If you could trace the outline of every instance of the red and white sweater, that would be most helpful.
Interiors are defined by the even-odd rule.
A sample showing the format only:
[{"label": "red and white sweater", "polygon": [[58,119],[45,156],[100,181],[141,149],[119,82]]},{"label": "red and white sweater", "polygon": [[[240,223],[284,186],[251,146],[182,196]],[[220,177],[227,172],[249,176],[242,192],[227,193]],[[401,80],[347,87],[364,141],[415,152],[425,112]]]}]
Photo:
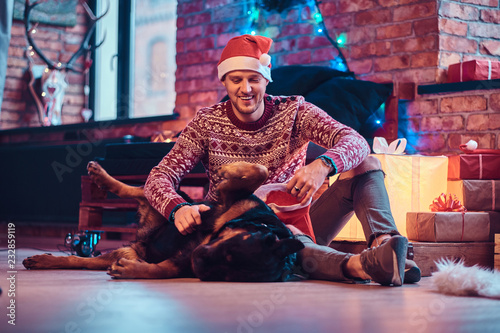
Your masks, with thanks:
[{"label": "red and white sweater", "polygon": [[310,103],[306,102],[302,96],[291,96],[287,97],[266,95],[264,113],[260,120],[252,123],[245,123],[238,120],[232,109],[230,101],[222,102],[211,107],[199,110],[193,119],[182,132],[173,148],[151,172],[144,187],[145,196],[154,208],[167,218],[175,206],[185,201],[175,192],[182,178],[187,174],[201,161],[207,171],[209,182],[208,200],[217,200],[217,194],[215,190],[220,180],[216,171],[220,166],[241,160],[266,166],[269,171],[269,176],[265,183],[287,183],[297,170],[305,165],[306,151],[310,141],[328,149],[323,155],[333,161],[338,173],[349,170],[359,165],[370,152],[369,146],[365,139],[353,129],[338,122],[321,109]]}]

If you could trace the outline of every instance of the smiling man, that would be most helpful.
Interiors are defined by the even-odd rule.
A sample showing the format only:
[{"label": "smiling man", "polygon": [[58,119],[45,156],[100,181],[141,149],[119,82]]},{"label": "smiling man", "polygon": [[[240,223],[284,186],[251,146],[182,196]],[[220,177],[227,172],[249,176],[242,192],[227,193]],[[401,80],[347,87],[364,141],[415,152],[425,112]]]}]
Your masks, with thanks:
[{"label": "smiling man", "polygon": [[[216,171],[223,165],[241,161],[263,165],[269,170],[269,176],[264,184],[285,184],[287,192],[303,203],[308,203],[328,175],[340,173],[339,179],[331,186],[310,206],[310,228],[301,230],[293,226],[288,226],[306,246],[299,254],[299,263],[313,263],[314,270],[302,265],[311,278],[339,281],[358,279],[371,279],[383,285],[401,285],[406,275],[408,283],[420,280],[420,271],[414,263],[405,260],[408,240],[400,235],[393,220],[384,183],[384,175],[376,158],[368,156],[370,149],[365,139],[353,129],[338,122],[321,109],[308,102],[301,96],[272,96],[266,94],[266,87],[271,80],[271,58],[268,54],[273,40],[262,36],[243,35],[231,39],[224,49],[217,67],[218,77],[226,90],[229,100],[200,110],[180,135],[174,147],[151,172],[144,188],[145,194],[152,206],[173,223],[183,235],[190,233],[201,223],[200,212],[208,210],[209,206],[188,204],[175,192],[182,178],[200,161],[207,171],[209,182],[207,200],[218,200],[217,186],[222,180]],[[359,255],[338,252],[327,246],[347,222],[354,210],[357,214],[366,236],[369,248]],[[306,151],[310,141],[327,149],[325,153],[309,164],[305,165]]]}]

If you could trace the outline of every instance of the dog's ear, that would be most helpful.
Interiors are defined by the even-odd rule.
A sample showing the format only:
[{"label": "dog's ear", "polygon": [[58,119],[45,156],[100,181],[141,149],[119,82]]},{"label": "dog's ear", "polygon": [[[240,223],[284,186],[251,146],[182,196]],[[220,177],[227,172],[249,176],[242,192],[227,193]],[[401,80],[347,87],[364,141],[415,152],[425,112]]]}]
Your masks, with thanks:
[{"label": "dog's ear", "polygon": [[285,239],[280,240],[275,244],[274,249],[274,254],[275,254],[280,258],[284,258],[288,255],[292,254],[304,248],[304,246],[302,242],[296,239],[292,238],[287,238]]}]

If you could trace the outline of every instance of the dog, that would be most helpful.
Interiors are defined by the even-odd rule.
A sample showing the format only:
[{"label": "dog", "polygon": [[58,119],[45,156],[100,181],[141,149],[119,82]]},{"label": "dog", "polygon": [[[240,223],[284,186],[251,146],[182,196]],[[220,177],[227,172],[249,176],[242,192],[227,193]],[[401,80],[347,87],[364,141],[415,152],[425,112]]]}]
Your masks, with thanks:
[{"label": "dog", "polygon": [[151,206],[144,195],[143,187],[129,186],[112,177],[96,162],[92,161],[86,167],[93,182],[122,198],[135,198],[139,203],[139,227],[137,231],[136,240],[129,245],[96,257],[37,255],[25,259],[22,264],[28,269],[79,269],[106,270],[111,277],[118,279],[133,278],[158,279],[184,277],[196,277],[205,281],[232,281],[265,282],[286,280],[287,273],[291,271],[297,252],[305,246],[300,241],[295,239],[289,230],[263,201],[256,197],[253,193],[268,177],[268,171],[264,166],[243,162],[239,162],[223,166],[218,171],[218,176],[223,179],[217,187],[220,200],[216,202],[205,202],[211,209],[201,214],[202,222],[192,233],[183,236],[176,227]]}]

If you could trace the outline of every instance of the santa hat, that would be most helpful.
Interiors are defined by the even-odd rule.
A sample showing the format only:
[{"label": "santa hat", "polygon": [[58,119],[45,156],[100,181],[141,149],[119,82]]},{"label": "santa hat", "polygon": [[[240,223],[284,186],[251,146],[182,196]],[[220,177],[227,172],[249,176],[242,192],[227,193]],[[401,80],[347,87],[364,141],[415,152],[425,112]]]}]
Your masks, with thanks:
[{"label": "santa hat", "polygon": [[272,82],[271,75],[271,58],[268,53],[272,43],[272,39],[262,36],[242,35],[233,38],[228,42],[221,55],[221,58],[217,66],[219,79],[229,72],[237,70],[250,70],[255,71],[263,75],[263,77]]}]

